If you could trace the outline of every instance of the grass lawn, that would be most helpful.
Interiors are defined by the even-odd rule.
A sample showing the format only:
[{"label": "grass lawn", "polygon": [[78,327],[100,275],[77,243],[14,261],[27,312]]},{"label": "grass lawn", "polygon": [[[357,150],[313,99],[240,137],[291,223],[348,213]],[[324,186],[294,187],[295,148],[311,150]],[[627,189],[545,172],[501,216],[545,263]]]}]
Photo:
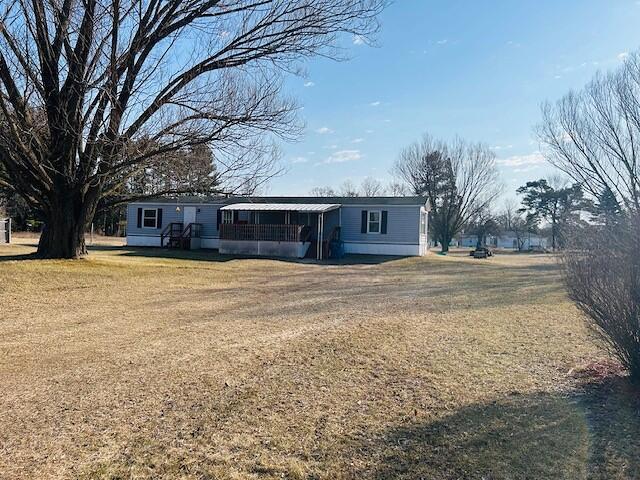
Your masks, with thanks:
[{"label": "grass lawn", "polygon": [[640,470],[640,403],[622,376],[601,376],[609,361],[564,294],[554,259],[544,255],[502,255],[483,262],[463,256],[436,256],[337,266],[267,260],[233,260],[208,253],[169,254],[165,251],[99,246],[83,261],[27,261],[21,256],[35,250],[26,238],[21,243],[0,248],[0,478],[379,479],[526,479],[638,478]]}]

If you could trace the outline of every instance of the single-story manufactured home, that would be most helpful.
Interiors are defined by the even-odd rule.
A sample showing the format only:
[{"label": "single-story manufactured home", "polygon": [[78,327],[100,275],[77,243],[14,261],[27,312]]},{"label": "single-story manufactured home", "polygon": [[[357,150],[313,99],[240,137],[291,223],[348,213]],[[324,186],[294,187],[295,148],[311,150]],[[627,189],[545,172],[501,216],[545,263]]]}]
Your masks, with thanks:
[{"label": "single-story manufactured home", "polygon": [[[509,250],[509,249],[525,251],[536,250],[546,250],[548,247],[548,241],[547,237],[535,233],[527,232],[523,232],[517,233],[513,231],[505,231],[497,235],[488,235],[486,239],[486,245],[490,247]],[[461,247],[468,247],[475,248],[478,243],[478,239],[477,235],[463,234],[459,237],[458,245]]]},{"label": "single-story manufactured home", "polygon": [[225,197],[207,198],[191,197],[155,199],[129,203],[127,213],[127,245],[132,246],[145,246],[194,249],[203,248],[217,249],[223,254],[258,255],[299,258],[307,257],[321,259],[340,253],[411,256],[425,255],[428,248],[427,240],[429,203],[425,197]]}]

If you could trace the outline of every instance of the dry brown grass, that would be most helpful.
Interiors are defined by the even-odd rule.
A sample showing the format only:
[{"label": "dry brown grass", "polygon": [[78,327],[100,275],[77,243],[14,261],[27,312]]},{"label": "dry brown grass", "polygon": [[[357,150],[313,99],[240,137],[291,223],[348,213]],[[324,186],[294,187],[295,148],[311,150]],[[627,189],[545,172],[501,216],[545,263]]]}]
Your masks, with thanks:
[{"label": "dry brown grass", "polygon": [[0,478],[370,479],[631,478],[638,472],[637,450],[640,442],[637,409],[621,378],[592,385],[570,372],[607,356],[597,347],[562,290],[555,261],[548,256],[503,255],[484,262],[458,256],[405,259],[371,264],[321,265],[265,260],[232,260],[205,253],[183,253],[174,258],[161,251],[107,247],[96,249],[87,261],[34,261],[20,257],[34,250],[26,238],[22,245],[0,246]]}]

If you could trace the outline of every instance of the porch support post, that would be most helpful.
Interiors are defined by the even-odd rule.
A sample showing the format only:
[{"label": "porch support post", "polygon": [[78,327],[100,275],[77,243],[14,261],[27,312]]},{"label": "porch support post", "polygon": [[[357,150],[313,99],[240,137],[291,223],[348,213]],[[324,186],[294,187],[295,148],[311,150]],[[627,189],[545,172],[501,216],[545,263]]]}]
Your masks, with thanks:
[{"label": "porch support post", "polygon": [[323,251],[324,231],[324,213],[321,213],[320,216],[321,231],[320,240],[320,260],[322,260],[324,251]]},{"label": "porch support post", "polygon": [[316,260],[320,260],[321,239],[320,234],[320,214],[318,214],[317,229],[317,240],[316,251],[317,249],[316,256]]}]

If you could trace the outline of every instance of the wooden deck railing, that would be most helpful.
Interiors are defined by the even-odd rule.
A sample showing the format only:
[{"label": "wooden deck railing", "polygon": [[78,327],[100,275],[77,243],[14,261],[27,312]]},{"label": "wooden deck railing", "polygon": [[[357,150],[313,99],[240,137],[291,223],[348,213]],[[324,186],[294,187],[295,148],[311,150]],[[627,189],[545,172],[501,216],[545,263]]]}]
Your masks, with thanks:
[{"label": "wooden deck railing", "polygon": [[261,225],[245,224],[221,224],[220,238],[224,240],[253,241],[268,241],[291,242],[296,242],[305,241],[301,237],[304,225],[283,225],[265,224]]}]

